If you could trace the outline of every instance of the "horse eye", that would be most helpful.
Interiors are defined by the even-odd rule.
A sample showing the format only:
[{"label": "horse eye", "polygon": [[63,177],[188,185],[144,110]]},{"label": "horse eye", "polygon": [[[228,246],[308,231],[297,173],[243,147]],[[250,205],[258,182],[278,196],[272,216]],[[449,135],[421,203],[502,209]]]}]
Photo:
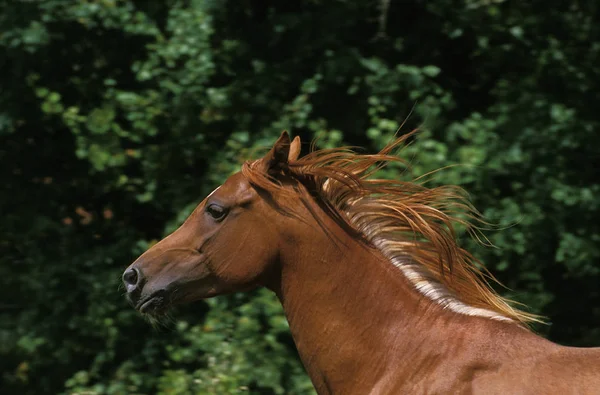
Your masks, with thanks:
[{"label": "horse eye", "polygon": [[228,211],[223,207],[216,204],[209,204],[211,205],[207,206],[205,211],[214,219],[217,220],[222,220],[226,215]]}]

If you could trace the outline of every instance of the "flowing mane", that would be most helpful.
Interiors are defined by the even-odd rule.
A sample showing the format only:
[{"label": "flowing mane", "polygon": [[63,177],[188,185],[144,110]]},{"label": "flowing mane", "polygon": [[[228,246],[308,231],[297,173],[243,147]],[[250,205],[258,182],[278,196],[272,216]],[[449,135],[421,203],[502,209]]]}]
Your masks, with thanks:
[{"label": "flowing mane", "polygon": [[[541,320],[536,316],[520,310],[513,306],[513,302],[499,295],[492,289],[487,280],[497,281],[470,253],[459,246],[455,229],[457,225],[464,227],[473,236],[477,238],[478,230],[474,223],[481,222],[480,215],[470,203],[464,190],[455,186],[425,187],[422,182],[379,179],[375,177],[380,169],[390,162],[405,162],[391,153],[403,145],[414,132],[400,137],[393,141],[377,154],[359,154],[347,147],[319,150],[312,148],[310,153],[296,160],[291,160],[287,166],[278,170],[286,176],[302,184],[311,195],[318,200],[329,214],[344,227],[354,233],[363,241],[379,249],[400,270],[419,292],[445,308],[461,314],[484,317],[496,320],[513,321],[523,326]],[[298,189],[283,188],[281,184],[258,169],[261,161],[245,162],[241,170],[251,183],[268,191],[278,190],[285,193],[296,193]]]}]

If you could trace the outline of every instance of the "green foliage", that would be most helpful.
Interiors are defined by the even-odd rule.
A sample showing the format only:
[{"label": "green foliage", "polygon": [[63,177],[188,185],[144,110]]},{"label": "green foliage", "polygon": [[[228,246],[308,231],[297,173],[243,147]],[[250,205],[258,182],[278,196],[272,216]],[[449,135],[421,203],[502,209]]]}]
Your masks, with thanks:
[{"label": "green foliage", "polygon": [[[0,6],[0,47],[3,53],[0,99],[0,146],[3,225],[0,229],[0,293],[0,393],[205,394],[241,393],[302,394],[314,391],[300,366],[279,303],[266,291],[223,297],[178,309],[165,327],[152,328],[127,305],[118,286],[120,273],[137,255],[177,226],[206,194],[239,168],[241,161],[259,154],[285,128],[324,147],[355,144],[371,151],[383,147],[398,129],[423,128],[417,142],[402,150],[416,175],[460,163],[428,177],[431,183],[463,184],[489,221],[506,227],[488,234],[496,249],[467,244],[510,289],[502,291],[549,317],[553,324],[538,329],[553,340],[576,345],[600,344],[599,280],[600,239],[597,166],[599,155],[597,100],[600,46],[596,4],[577,2],[435,1],[393,2],[384,16],[379,2],[303,2],[266,5],[259,2],[91,0],[14,1]],[[400,177],[401,167],[391,166],[383,172],[388,177]]]}]

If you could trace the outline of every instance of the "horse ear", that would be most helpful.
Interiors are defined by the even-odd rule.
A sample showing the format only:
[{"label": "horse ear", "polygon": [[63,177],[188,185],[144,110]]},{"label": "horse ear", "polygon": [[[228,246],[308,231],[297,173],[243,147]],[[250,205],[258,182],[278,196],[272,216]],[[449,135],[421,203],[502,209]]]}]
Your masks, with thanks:
[{"label": "horse ear", "polygon": [[281,135],[275,143],[271,149],[262,159],[263,169],[267,172],[276,172],[287,165],[289,160],[291,143],[287,131],[283,131]]},{"label": "horse ear", "polygon": [[299,136],[296,136],[291,143],[289,152],[288,157],[288,162],[295,161],[299,158],[300,153],[301,149],[301,141]]}]

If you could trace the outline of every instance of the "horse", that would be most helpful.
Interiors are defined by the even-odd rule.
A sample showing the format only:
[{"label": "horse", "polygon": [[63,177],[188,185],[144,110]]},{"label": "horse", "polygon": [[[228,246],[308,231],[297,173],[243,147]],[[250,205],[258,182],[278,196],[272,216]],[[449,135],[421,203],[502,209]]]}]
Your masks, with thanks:
[{"label": "horse", "polygon": [[301,359],[318,394],[600,394],[600,348],[575,348],[558,345],[535,334],[529,325],[540,318],[524,311],[492,290],[489,273],[457,241],[457,226],[476,231],[478,214],[461,188],[453,186],[426,187],[423,183],[377,179],[377,171],[387,164],[401,160],[394,151],[404,145],[409,134],[396,138],[377,154],[360,154],[349,148],[314,150],[300,158],[301,142],[284,131],[265,156],[247,163],[206,197],[177,230],[144,252],[122,275],[128,298],[138,312],[151,316],[161,315],[171,306],[263,286],[273,291],[281,303]]}]

